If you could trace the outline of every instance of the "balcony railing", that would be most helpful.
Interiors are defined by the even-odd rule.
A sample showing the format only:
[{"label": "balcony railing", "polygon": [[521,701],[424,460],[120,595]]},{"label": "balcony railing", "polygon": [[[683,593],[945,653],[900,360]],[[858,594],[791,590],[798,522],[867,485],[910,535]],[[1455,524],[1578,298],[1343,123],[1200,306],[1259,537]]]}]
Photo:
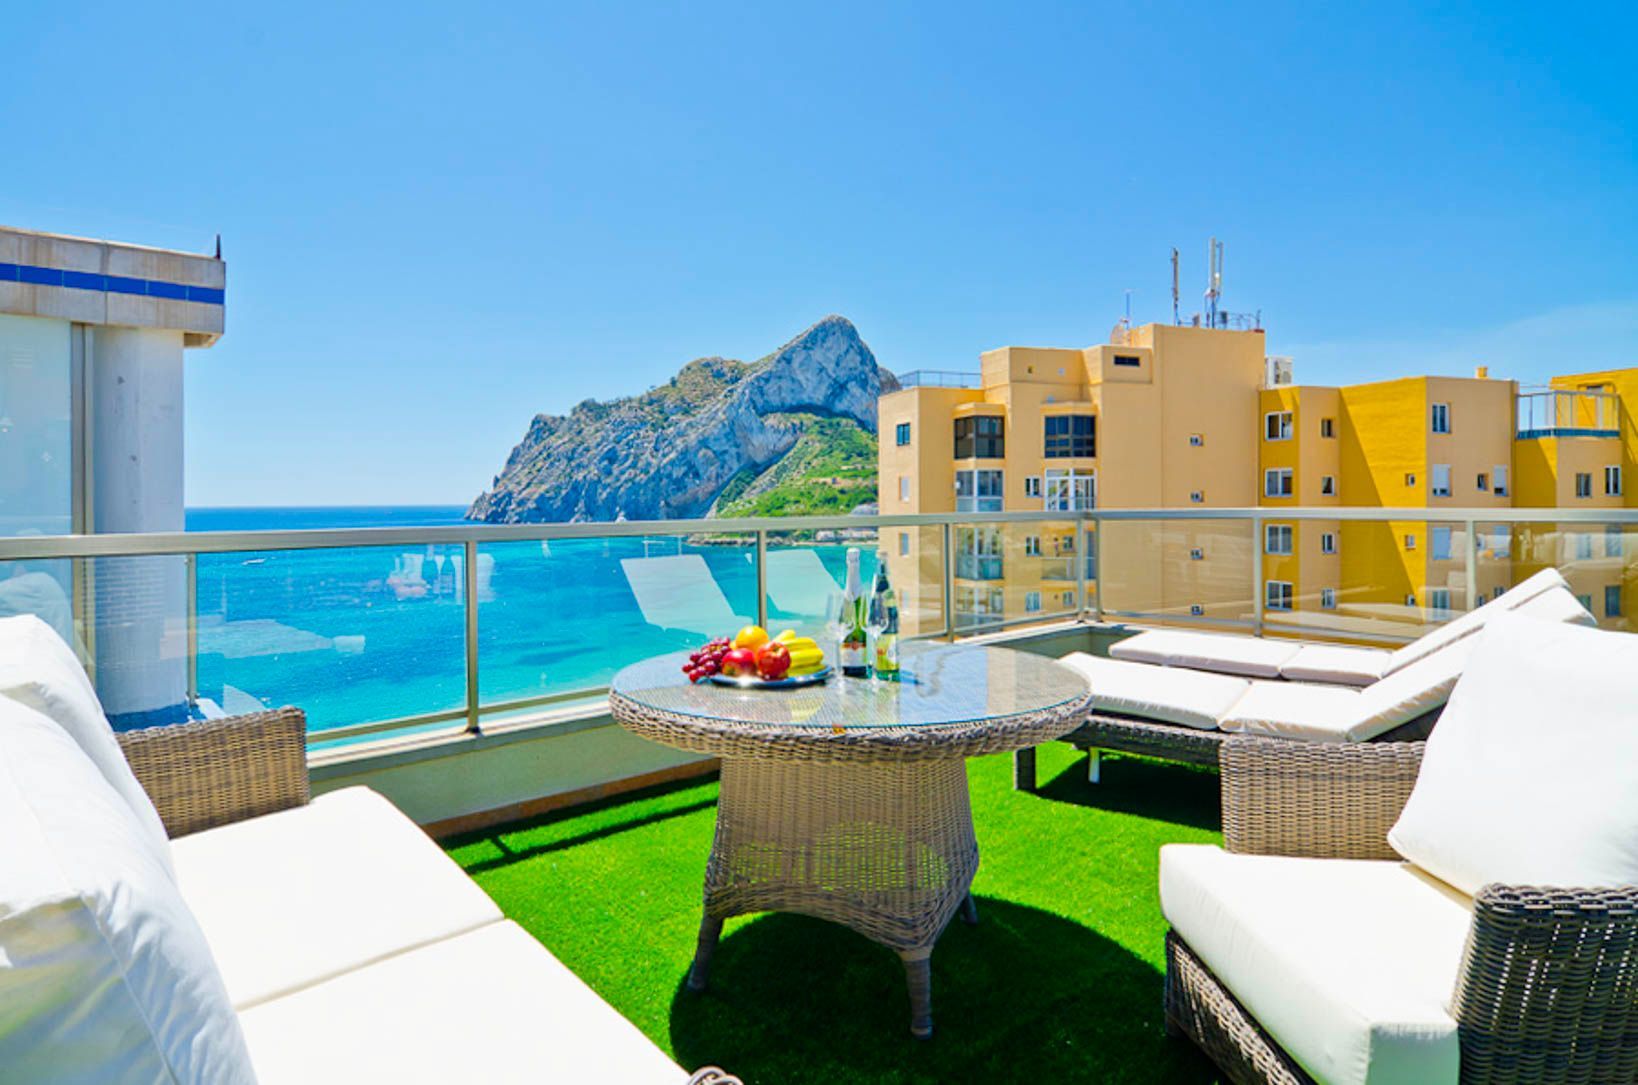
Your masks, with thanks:
[{"label": "balcony railing", "polygon": [[1517,438],[1522,440],[1531,438],[1577,436],[1616,437],[1620,432],[1620,400],[1612,393],[1575,390],[1548,390],[1520,394],[1517,398]]},{"label": "balcony railing", "polygon": [[981,374],[969,372],[922,369],[896,375],[901,387],[981,388]]},{"label": "balcony railing", "polygon": [[[901,596],[905,636],[954,637],[970,624],[990,629],[1076,615],[1394,643],[1422,633],[1436,606],[1462,613],[1542,566],[1559,566],[1601,623],[1621,629],[1638,600],[1638,510],[1441,510],[1313,508],[1118,510],[825,517],[287,531],[17,537],[0,539],[0,613],[36,612],[78,644],[111,715],[123,726],[171,721],[144,715],[167,695],[205,715],[294,702],[309,712],[313,742],[329,752],[371,739],[487,732],[602,696],[615,669],[656,652],[688,648],[749,622],[823,635],[850,544],[865,551],[867,577],[880,550]],[[1260,548],[1265,520],[1335,535],[1340,548],[1419,549],[1449,545],[1452,559],[1437,584],[1320,583],[1305,571],[1291,611],[1264,612],[1268,590]],[[1089,540],[1083,554],[1040,559],[1053,584],[1036,601],[1031,564],[959,552],[957,532],[979,526],[999,533],[1006,548],[1067,530]],[[976,616],[954,581],[969,577],[1000,585],[1009,573],[1032,581],[1000,593],[1005,608]],[[1360,562],[1360,568],[1403,568],[1403,562]]]}]

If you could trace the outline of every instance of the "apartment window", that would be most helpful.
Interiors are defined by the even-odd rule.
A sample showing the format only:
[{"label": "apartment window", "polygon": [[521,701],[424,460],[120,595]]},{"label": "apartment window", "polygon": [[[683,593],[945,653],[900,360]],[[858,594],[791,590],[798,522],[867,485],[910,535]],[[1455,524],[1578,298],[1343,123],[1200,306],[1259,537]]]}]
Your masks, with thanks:
[{"label": "apartment window", "polygon": [[1279,441],[1292,439],[1293,431],[1293,413],[1288,411],[1270,412],[1265,415],[1265,439],[1269,441]]},{"label": "apartment window", "polygon": [[1042,608],[1042,597],[1040,591],[1029,591],[1025,593],[1025,606],[1024,608],[1026,612],[1039,612]]},{"label": "apartment window", "polygon": [[1025,550],[1026,556],[1037,557],[1041,556],[1041,547],[1040,536],[1025,536]]},{"label": "apartment window", "polygon": [[1204,556],[1203,548],[1191,548],[1190,555],[1190,560],[1197,561],[1203,560]]},{"label": "apartment window", "polygon": [[1265,553],[1272,555],[1290,555],[1293,551],[1294,528],[1290,525],[1270,524],[1265,527]]},{"label": "apartment window", "polygon": [[1189,436],[1189,445],[1192,447],[1202,447],[1204,443],[1203,435],[1196,433]]},{"label": "apartment window", "polygon": [[1428,604],[1435,617],[1443,619],[1450,617],[1451,607],[1451,594],[1449,588],[1432,588],[1427,591]]},{"label": "apartment window", "polygon": [[1049,415],[1044,419],[1045,439],[1044,456],[1048,458],[1095,457],[1095,415]]},{"label": "apartment window", "polygon": [[1590,472],[1578,472],[1575,476],[1575,497],[1580,498],[1589,498],[1592,494],[1592,477]]},{"label": "apartment window", "polygon": [[1293,608],[1293,585],[1289,582],[1271,580],[1266,582],[1265,599],[1265,608],[1271,610],[1289,611]]},{"label": "apartment window", "polygon": [[1320,605],[1321,609],[1330,610],[1334,610],[1336,606],[1335,589],[1326,587],[1320,589]]},{"label": "apartment window", "polygon": [[1405,485],[1407,487],[1414,488],[1417,484],[1417,476],[1413,473],[1406,473],[1404,477]]},{"label": "apartment window", "polygon": [[1204,609],[1202,605],[1198,604],[1191,604],[1190,609],[1191,616],[1204,616]]},{"label": "apartment window", "polygon": [[1417,606],[1416,598],[1414,593],[1408,593],[1405,598],[1404,605],[1407,607],[1413,608]]},{"label": "apartment window", "polygon": [[1577,594],[1576,599],[1583,609],[1591,613],[1592,607],[1592,596],[1589,594]]},{"label": "apartment window", "polygon": [[1450,423],[1450,406],[1445,403],[1436,403],[1431,405],[1431,432],[1438,434],[1447,434],[1451,432]]},{"label": "apartment window", "polygon": [[1605,617],[1613,618],[1622,616],[1621,586],[1617,585],[1609,585],[1604,588],[1604,599]]},{"label": "apartment window", "polygon": [[1322,496],[1335,496],[1337,491],[1335,477],[1330,475],[1325,475],[1321,477],[1321,484],[1320,491]]},{"label": "apartment window", "polygon": [[899,552],[900,556],[908,556],[910,551],[910,532],[906,531],[899,534]]},{"label": "apartment window", "polygon": [[1452,529],[1447,526],[1434,526],[1430,532],[1430,543],[1431,559],[1436,560],[1450,560],[1452,553]]},{"label": "apartment window", "polygon": [[1417,540],[1415,534],[1408,533],[1404,535],[1403,541],[1405,550],[1412,551],[1416,549]]},{"label": "apartment window", "polygon": [[1044,481],[1045,491],[1045,508],[1054,511],[1091,510],[1095,505],[1095,477],[1092,473],[1063,469],[1053,469],[1046,472]]},{"label": "apartment window", "polygon": [[1024,479],[1025,498],[1040,498],[1042,494],[1041,478],[1038,476],[1031,476]]},{"label": "apartment window", "polygon": [[1265,470],[1265,497],[1280,498],[1291,497],[1293,493],[1293,470],[1289,468],[1277,468]]},{"label": "apartment window", "polygon": [[1592,536],[1586,533],[1576,533],[1574,537],[1575,541],[1575,560],[1591,560],[1593,551]]},{"label": "apartment window", "polygon": [[1124,367],[1141,367],[1141,358],[1137,356],[1123,355],[1113,355],[1113,365]]},{"label": "apartment window", "polygon": [[1336,534],[1331,532],[1323,532],[1320,537],[1320,548],[1322,554],[1332,555],[1337,553],[1337,541]]},{"label": "apartment window", "polygon": [[1505,496],[1509,494],[1508,483],[1508,467],[1500,465],[1493,467],[1492,478],[1495,487],[1493,491],[1496,496]]},{"label": "apartment window", "polygon": [[1203,503],[1204,499],[1203,491],[1197,491],[1199,490],[1190,492],[1190,499],[1192,503]]},{"label": "apartment window", "polygon": [[1065,591],[1060,594],[1061,605],[1065,608],[1073,608],[1076,604],[1076,597],[1074,591]]},{"label": "apartment window", "polygon": [[1606,557],[1620,557],[1623,552],[1623,530],[1621,525],[1615,524],[1606,525],[1604,537],[1604,553]]},{"label": "apartment window", "polygon": [[1486,473],[1480,472],[1476,478],[1476,489],[1481,492],[1489,491],[1489,478]]},{"label": "apartment window", "polygon": [[1617,496],[1622,495],[1622,470],[1620,466],[1611,465],[1604,468],[1604,491],[1606,495]]},{"label": "apartment window", "polygon": [[1320,419],[1320,436],[1323,438],[1335,438],[1335,432],[1334,419],[1328,417]]},{"label": "apartment window", "polygon": [[1449,497],[1452,493],[1451,466],[1447,465],[1437,464],[1431,467],[1431,490],[1432,496],[1441,497]]},{"label": "apartment window", "polygon": [[1003,472],[999,470],[956,471],[957,512],[1000,512],[1003,507]]},{"label": "apartment window", "polygon": [[906,502],[910,500],[911,492],[911,480],[909,476],[899,476],[899,499]]},{"label": "apartment window", "polygon": [[911,424],[906,422],[896,424],[895,435],[896,445],[900,447],[907,446],[911,443]]},{"label": "apartment window", "polygon": [[998,416],[980,415],[954,419],[954,457],[958,459],[981,458],[1003,458],[1005,454],[1004,447],[1004,419]]}]

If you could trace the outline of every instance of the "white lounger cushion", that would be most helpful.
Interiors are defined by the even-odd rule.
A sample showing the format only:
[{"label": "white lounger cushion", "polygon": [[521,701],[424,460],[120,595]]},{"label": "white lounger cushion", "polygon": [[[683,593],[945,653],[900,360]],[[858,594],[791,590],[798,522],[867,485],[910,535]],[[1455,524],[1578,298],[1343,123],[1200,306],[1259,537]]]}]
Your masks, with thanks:
[{"label": "white lounger cushion", "polygon": [[1460,1056],[1456,1024],[1446,1008],[1455,988],[1471,914],[1466,899],[1404,863],[1228,854],[1214,846],[1171,844],[1160,849],[1161,910],[1177,933],[1283,1048],[1316,1079],[1334,1085],[1440,1085],[1458,1082]]},{"label": "white lounger cushion", "polygon": [[1567,583],[1556,569],[1549,567],[1538,572],[1494,599],[1469,612],[1447,622],[1425,635],[1393,652],[1382,674],[1392,674],[1444,647],[1479,631],[1488,621],[1501,614],[1519,607],[1540,595],[1556,588],[1567,589]]},{"label": "white lounger cushion", "polygon": [[376,792],[358,786],[324,795],[304,806],[212,829],[173,842],[178,881],[219,963],[234,1007],[240,1010],[388,956],[499,920],[502,914],[490,898],[410,820]]},{"label": "white lounger cushion", "polygon": [[0,619],[0,693],[49,717],[72,738],[132,810],[137,823],[169,872],[172,864],[166,831],[150,799],[134,775],[120,749],[92,685],[72,650],[50,626],[31,614]]},{"label": "white lounger cushion", "polygon": [[1162,668],[1140,663],[1096,657],[1083,653],[1070,653],[1060,661],[1087,677],[1092,693],[1092,711],[1134,716],[1203,729],[1216,729],[1219,719],[1242,697],[1251,684],[1247,679],[1178,668]]},{"label": "white lounger cushion", "polygon": [[1274,678],[1279,676],[1281,666],[1292,658],[1301,647],[1297,642],[1269,640],[1253,637],[1172,630],[1149,630],[1114,644],[1109,651],[1110,657],[1119,660],[1188,668],[1249,677]]},{"label": "white lounger cushion", "polygon": [[1578,887],[1638,884],[1638,636],[1587,629],[1516,614],[1497,619],[1474,641],[1473,658],[1430,739],[1413,792],[1388,840],[1401,855],[1469,894],[1488,883]]},{"label": "white lounger cushion", "polygon": [[689,1075],[523,930],[508,920],[377,963],[243,1012],[242,1023],[261,1085],[351,1085],[362,1082],[426,1083],[481,1082],[491,1085],[537,1085],[585,1081],[680,1085]]},{"label": "white lounger cushion", "polygon": [[1392,653],[1384,649],[1322,644],[1304,644],[1280,669],[1281,676],[1289,680],[1359,687],[1367,686],[1382,677]]},{"label": "white lounger cushion", "polygon": [[181,1085],[254,1082],[244,1040],[209,949],[168,868],[158,859],[128,804],[74,741],[52,719],[0,697],[0,1080],[32,1083],[153,1082]]}]

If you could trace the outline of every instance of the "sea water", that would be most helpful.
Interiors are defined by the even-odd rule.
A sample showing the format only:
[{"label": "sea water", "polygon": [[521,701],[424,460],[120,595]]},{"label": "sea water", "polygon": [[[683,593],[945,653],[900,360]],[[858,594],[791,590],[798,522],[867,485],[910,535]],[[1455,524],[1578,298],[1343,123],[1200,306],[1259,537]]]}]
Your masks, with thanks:
[{"label": "sea water", "polygon": [[[245,552],[200,555],[197,565],[199,694],[232,713],[288,704],[304,708],[313,731],[463,708],[466,703],[464,552],[461,546],[397,545],[319,550]],[[651,655],[697,646],[713,636],[729,635],[757,614],[754,548],[674,535],[484,544],[477,563],[478,687],[484,705],[605,686],[618,668]],[[191,508],[186,522],[190,532],[432,526],[464,523],[462,507]],[[770,548],[769,625],[816,635],[823,627],[827,600],[839,589],[847,546],[842,544],[796,544]],[[865,567],[873,570],[873,547],[865,541]]]}]

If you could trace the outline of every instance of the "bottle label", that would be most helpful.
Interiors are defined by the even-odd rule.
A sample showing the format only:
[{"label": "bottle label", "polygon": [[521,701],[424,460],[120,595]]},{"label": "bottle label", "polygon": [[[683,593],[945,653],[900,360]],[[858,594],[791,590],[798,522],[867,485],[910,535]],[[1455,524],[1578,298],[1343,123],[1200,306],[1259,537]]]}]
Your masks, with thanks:
[{"label": "bottle label", "polygon": [[864,669],[866,661],[866,648],[863,642],[855,640],[844,640],[840,646],[840,665],[844,671],[855,671]]}]

